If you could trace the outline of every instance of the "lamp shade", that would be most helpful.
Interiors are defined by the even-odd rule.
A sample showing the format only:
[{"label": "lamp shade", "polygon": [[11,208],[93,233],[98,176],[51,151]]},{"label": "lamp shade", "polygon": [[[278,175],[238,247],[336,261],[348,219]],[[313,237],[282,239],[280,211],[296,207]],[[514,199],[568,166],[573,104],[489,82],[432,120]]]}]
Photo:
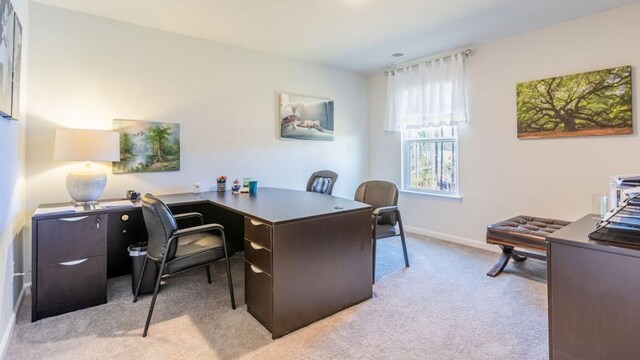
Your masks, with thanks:
[{"label": "lamp shade", "polygon": [[82,129],[70,129],[66,128],[56,130],[55,142],[53,159],[67,161],[120,161],[119,146],[119,133],[114,131],[109,131]]},{"label": "lamp shade", "polygon": [[94,204],[104,191],[108,179],[103,169],[90,166],[92,161],[120,161],[119,138],[119,132],[82,129],[56,129],[53,160],[74,161],[87,161],[84,167],[71,171],[67,174],[66,183],[67,190],[72,198],[76,201],[76,205],[85,205]]}]

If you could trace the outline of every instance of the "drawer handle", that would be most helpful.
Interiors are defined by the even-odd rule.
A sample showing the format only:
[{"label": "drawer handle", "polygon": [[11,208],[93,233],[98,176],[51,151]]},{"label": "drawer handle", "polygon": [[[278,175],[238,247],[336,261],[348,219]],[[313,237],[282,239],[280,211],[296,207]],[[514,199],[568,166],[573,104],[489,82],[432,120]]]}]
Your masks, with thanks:
[{"label": "drawer handle", "polygon": [[83,263],[89,259],[87,258],[84,259],[71,261],[67,262],[59,263],[60,265],[67,266],[74,266]]},{"label": "drawer handle", "polygon": [[263,271],[253,265],[250,265],[250,267],[253,272],[258,274],[263,273]]},{"label": "drawer handle", "polygon": [[260,226],[265,224],[259,221],[255,220],[251,219],[253,220],[250,220],[250,221],[253,226]]},{"label": "drawer handle", "polygon": [[257,250],[261,250],[265,248],[261,246],[253,243],[254,242],[250,242],[250,246],[254,249]]},{"label": "drawer handle", "polygon": [[82,220],[87,218],[89,216],[80,216],[80,217],[62,218],[58,219],[60,220],[69,222],[78,221]]}]

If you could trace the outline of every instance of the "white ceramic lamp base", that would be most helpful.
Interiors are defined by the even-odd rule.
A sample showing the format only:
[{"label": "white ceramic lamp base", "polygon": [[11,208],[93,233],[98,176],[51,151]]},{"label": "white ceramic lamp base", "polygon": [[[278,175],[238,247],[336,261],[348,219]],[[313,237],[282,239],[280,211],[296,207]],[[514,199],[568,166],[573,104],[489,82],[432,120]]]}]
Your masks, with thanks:
[{"label": "white ceramic lamp base", "polygon": [[66,178],[66,183],[67,191],[74,201],[75,200],[77,205],[86,205],[95,204],[97,200],[102,194],[106,186],[107,180],[106,173],[101,168],[92,167],[90,163],[86,163],[84,167],[69,172]]}]

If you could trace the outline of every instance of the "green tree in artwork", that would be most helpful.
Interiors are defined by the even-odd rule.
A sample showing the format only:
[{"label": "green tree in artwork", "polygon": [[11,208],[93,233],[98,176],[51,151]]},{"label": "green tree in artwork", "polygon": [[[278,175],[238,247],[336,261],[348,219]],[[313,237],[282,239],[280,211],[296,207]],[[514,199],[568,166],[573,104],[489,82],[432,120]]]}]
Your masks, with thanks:
[{"label": "green tree in artwork", "polygon": [[631,66],[627,66],[603,70],[522,83],[517,85],[518,134],[537,132],[554,131],[571,132],[592,129],[623,128],[632,128],[632,111]]},{"label": "green tree in artwork", "polygon": [[157,124],[155,124],[149,127],[146,138],[153,151],[153,155],[155,158],[155,162],[164,162],[166,158],[166,151],[169,144],[169,140],[172,130],[170,126],[166,126]]},{"label": "green tree in artwork", "polygon": [[134,146],[133,142],[131,138],[131,135],[123,131],[120,135],[120,159],[123,160],[127,159],[133,156],[133,146]]}]

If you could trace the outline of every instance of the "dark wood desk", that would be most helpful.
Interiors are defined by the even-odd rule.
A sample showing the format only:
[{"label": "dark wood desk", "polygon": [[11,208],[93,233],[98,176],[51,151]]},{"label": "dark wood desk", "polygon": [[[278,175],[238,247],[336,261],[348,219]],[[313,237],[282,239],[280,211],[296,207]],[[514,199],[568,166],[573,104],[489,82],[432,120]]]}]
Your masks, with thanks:
[{"label": "dark wood desk", "polygon": [[372,272],[371,209],[369,205],[341,198],[308,192],[268,188],[260,188],[256,196],[211,192],[200,195],[217,206],[245,216],[244,229],[245,247],[245,300],[250,313],[272,332],[273,339],[372,297]]},{"label": "dark wood desk", "polygon": [[[202,212],[207,222],[217,222],[223,225],[228,238],[236,250],[245,250],[245,300],[249,312],[277,337],[316,321],[371,297],[372,287],[371,206],[346,199],[300,191],[261,187],[256,195],[210,192],[198,194],[180,194],[158,196],[176,213],[195,211]],[[146,239],[146,232],[139,204],[129,208],[85,209],[81,212],[40,214],[33,216],[33,273],[32,286],[33,296],[32,321],[38,319],[106,302],[106,278],[130,273],[130,266],[126,248],[131,243]],[[57,249],[54,256],[46,255],[51,249]]]},{"label": "dark wood desk", "polygon": [[598,220],[595,215],[588,215],[548,236],[548,278],[550,358],[555,360],[564,359],[638,359],[640,352],[640,247],[587,239],[587,235],[594,229]]}]

